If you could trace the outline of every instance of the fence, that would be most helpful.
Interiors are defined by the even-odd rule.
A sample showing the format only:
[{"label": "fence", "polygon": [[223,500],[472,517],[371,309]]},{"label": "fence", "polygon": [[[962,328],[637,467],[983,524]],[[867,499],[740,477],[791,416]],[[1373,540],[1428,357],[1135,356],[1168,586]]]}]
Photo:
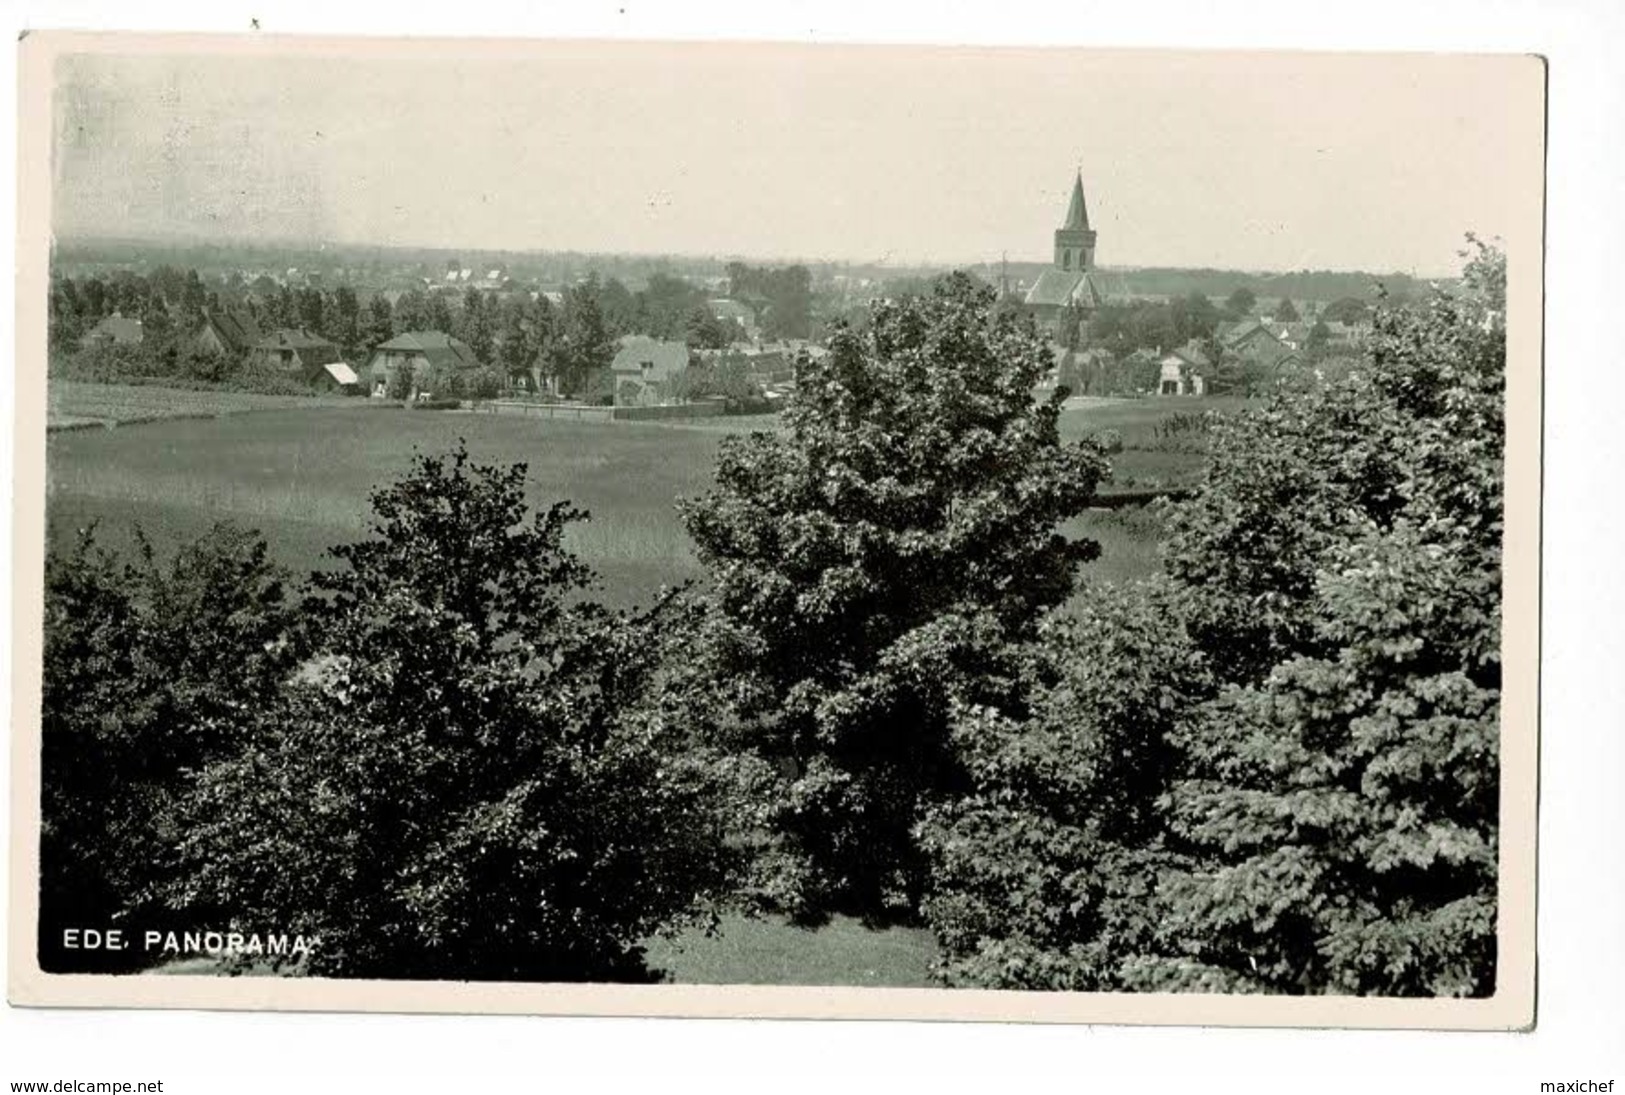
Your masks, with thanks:
[{"label": "fence", "polygon": [[477,412],[590,422],[651,421],[715,417],[724,414],[724,405],[720,400],[680,404],[621,407],[542,403],[513,400],[491,400],[470,404],[468,409]]}]

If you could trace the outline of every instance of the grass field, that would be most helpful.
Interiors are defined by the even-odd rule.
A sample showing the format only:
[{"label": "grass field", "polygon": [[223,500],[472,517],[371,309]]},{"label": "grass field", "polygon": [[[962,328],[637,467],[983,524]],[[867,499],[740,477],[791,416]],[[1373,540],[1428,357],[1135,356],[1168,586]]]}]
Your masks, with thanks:
[{"label": "grass field", "polygon": [[[645,942],[645,961],[655,980],[666,983],[696,985],[754,985],[934,987],[929,968],[940,952],[931,931],[921,928],[870,928],[849,917],[837,917],[816,928],[802,928],[774,917],[754,918],[732,913],[722,916],[714,930],[688,929],[671,938],[655,938]],[[224,961],[203,954],[156,965],[151,972],[163,975],[213,976],[230,972]],[[278,976],[268,965],[254,965],[240,971],[245,976]],[[281,974],[298,976],[297,968],[289,968]]]},{"label": "grass field", "polygon": [[189,419],[276,409],[326,407],[355,407],[354,400],[344,397],[279,396],[227,391],[194,391],[146,385],[118,385],[52,379],[47,392],[47,426],[53,429],[72,426],[137,424],[169,419]]},{"label": "grass field", "polygon": [[797,927],[774,918],[755,919],[732,914],[723,917],[714,935],[695,928],[671,940],[657,939],[646,944],[646,963],[667,981],[682,984],[726,984],[933,987],[930,966],[940,953],[931,931],[921,928],[871,928],[847,917],[838,917],[815,929]]},{"label": "grass field", "polygon": [[[604,599],[621,606],[644,602],[662,586],[703,576],[673,508],[673,499],[708,489],[719,439],[728,432],[773,425],[773,418],[687,424],[591,423],[407,411],[344,400],[301,400],[296,408],[144,423],[136,427],[55,432],[48,441],[48,512],[51,543],[59,548],[93,520],[108,547],[127,548],[138,523],[165,554],[226,518],[264,534],[277,560],[298,575],[323,567],[327,548],[366,535],[369,493],[406,472],[413,451],[442,453],[464,437],[476,459],[495,462],[525,461],[530,465],[529,501],[540,506],[566,497],[593,515],[571,531],[570,544],[602,575]],[[1149,574],[1160,565],[1145,523],[1093,511],[1072,522],[1068,531],[1100,540],[1104,557],[1089,569],[1092,580],[1117,580]],[[1105,428],[1149,433],[1161,405],[1165,415],[1187,400],[1168,400],[1069,408],[1062,424],[1070,437]],[[1129,450],[1113,458],[1121,479],[1179,486],[1201,474],[1199,455]],[[242,396],[245,410],[270,397]],[[121,388],[110,390],[105,406],[123,397]],[[164,389],[132,389],[150,398]],[[77,406],[95,402],[79,392]]]}]

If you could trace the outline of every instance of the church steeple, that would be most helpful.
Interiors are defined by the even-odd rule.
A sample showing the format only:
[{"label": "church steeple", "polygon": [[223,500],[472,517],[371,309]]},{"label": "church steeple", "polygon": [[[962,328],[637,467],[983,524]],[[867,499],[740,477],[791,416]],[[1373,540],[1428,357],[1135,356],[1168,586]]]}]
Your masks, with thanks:
[{"label": "church steeple", "polygon": [[1080,170],[1075,179],[1067,214],[1063,228],[1067,230],[1089,230],[1089,224],[1084,192]]},{"label": "church steeple", "polygon": [[1062,271],[1082,274],[1093,268],[1096,233],[1090,228],[1080,170],[1075,179],[1065,220],[1061,228],[1056,229],[1054,243],[1054,266]]}]

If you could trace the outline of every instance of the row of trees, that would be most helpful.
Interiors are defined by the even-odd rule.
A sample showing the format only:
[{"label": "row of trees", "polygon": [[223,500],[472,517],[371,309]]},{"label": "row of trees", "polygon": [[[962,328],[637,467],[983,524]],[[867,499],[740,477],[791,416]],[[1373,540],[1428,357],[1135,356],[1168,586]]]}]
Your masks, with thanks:
[{"label": "row of trees", "polygon": [[[590,573],[564,548],[570,505],[524,513],[522,469],[478,467],[463,452],[418,460],[411,477],[374,495],[371,538],[335,551],[338,568],[289,600],[256,541],[223,531],[168,572],[146,560],[132,572],[86,548],[52,562],[48,582],[44,942],[66,916],[119,915],[275,924],[321,936],[309,970],[339,975],[561,979],[640,976],[638,940],[737,901],[813,920],[837,911],[929,922],[943,943],[948,984],[1048,988],[1483,995],[1494,981],[1502,344],[1493,302],[1437,300],[1424,311],[1386,313],[1360,374],[1291,393],[1214,428],[1212,475],[1196,499],[1172,513],[1166,578],[1115,590],[1076,580],[1098,547],[1062,533],[1108,470],[1102,444],[1060,440],[1060,398],[1032,399],[1049,354],[1029,322],[994,311],[992,294],[954,277],[929,297],[882,306],[805,369],[782,432],[725,439],[711,491],[678,504],[712,585],[665,595],[647,612],[613,613],[590,600]],[[1499,257],[1486,251],[1469,268],[1469,283],[1493,294]]]},{"label": "row of trees", "polygon": [[76,355],[82,337],[103,319],[116,313],[143,322],[142,348],[114,355],[118,360],[89,362],[79,372],[172,377],[219,382],[238,380],[258,388],[271,379],[242,376],[241,362],[214,360],[191,345],[208,311],[234,310],[251,318],[262,331],[285,328],[305,330],[328,339],[350,360],[362,360],[380,344],[406,331],[438,330],[466,342],[481,362],[499,367],[511,378],[555,378],[566,393],[582,393],[613,357],[617,337],[630,333],[686,341],[694,348],[719,349],[745,336],[739,324],[714,317],[703,290],[679,278],[655,274],[644,289],[633,292],[614,279],[604,281],[593,275],[565,292],[558,306],[542,296],[467,288],[461,295],[410,289],[394,300],[377,293],[364,306],[347,284],[331,290],[277,284],[266,278],[207,289],[196,272],[161,267],[149,276],[123,272],[111,278],[55,279],[50,298],[50,342],[58,359]]}]

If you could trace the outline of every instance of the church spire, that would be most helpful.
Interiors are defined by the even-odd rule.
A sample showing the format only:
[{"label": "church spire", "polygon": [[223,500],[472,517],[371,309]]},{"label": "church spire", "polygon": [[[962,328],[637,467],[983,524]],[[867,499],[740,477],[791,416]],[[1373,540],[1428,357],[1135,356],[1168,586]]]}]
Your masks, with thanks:
[{"label": "church spire", "polygon": [[1066,219],[1062,229],[1069,230],[1089,230],[1088,216],[1080,170],[1077,174],[1071,196]]},{"label": "church spire", "polygon": [[1075,178],[1065,224],[1055,232],[1054,267],[1061,271],[1081,274],[1093,268],[1096,234],[1089,226],[1088,217],[1080,171]]}]

